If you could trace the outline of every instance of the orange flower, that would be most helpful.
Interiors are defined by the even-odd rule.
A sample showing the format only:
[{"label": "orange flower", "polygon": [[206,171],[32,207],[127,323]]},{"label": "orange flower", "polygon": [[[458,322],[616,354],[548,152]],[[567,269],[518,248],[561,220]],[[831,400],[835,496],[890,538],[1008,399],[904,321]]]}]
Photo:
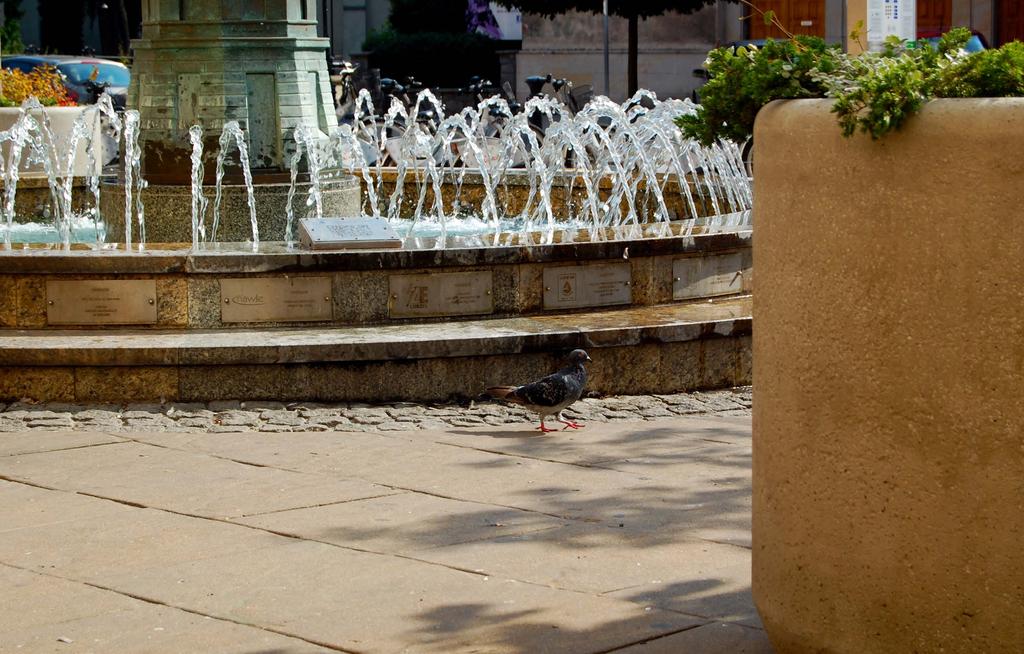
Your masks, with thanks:
[{"label": "orange flower", "polygon": [[76,102],[69,96],[61,75],[54,66],[43,65],[38,67],[27,73],[17,70],[0,70],[0,81],[2,92],[0,96],[0,106],[20,106],[27,98],[36,97],[43,106],[75,106]]}]

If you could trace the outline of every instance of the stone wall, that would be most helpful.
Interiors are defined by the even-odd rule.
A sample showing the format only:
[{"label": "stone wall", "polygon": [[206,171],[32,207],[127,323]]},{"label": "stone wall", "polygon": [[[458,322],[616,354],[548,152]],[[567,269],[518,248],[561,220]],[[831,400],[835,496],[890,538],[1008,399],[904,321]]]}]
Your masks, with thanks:
[{"label": "stone wall", "polygon": [[[597,93],[603,94],[603,16],[586,13],[571,12],[551,19],[532,14],[523,14],[523,50],[517,55],[516,72],[518,77],[516,90],[520,97],[528,97],[528,90],[524,81],[527,76],[551,74],[556,77],[571,79],[576,86],[591,85]],[[692,75],[693,69],[701,66],[709,51],[722,36],[719,25],[719,15],[713,6],[691,15],[671,13],[641,21],[639,28],[639,83],[641,87],[653,89],[662,97],[688,97],[702,81]],[[611,67],[611,97],[620,101],[625,99],[627,67],[627,20],[613,17],[610,21]],[[739,38],[739,29],[734,29],[734,38]]]}]

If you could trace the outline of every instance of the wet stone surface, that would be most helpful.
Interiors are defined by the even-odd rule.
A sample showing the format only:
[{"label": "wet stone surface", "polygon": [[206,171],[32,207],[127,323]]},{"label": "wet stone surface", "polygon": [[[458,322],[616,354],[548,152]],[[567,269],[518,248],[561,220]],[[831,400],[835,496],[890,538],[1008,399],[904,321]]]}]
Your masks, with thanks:
[{"label": "wet stone surface", "polygon": [[[380,405],[352,403],[329,404],[298,402],[286,404],[266,401],[238,402],[217,401],[206,404],[188,403],[109,405],[84,406],[53,403],[22,403],[0,404],[0,432],[39,430],[63,431],[74,430],[133,432],[169,431],[174,432],[224,432],[397,431],[530,423],[537,423],[537,416],[521,407],[496,402],[473,402],[465,404],[425,405],[404,402]],[[750,415],[753,393],[749,386],[729,390],[646,396],[621,396],[582,399],[565,412],[566,419],[588,422],[642,421],[682,415]]]}]

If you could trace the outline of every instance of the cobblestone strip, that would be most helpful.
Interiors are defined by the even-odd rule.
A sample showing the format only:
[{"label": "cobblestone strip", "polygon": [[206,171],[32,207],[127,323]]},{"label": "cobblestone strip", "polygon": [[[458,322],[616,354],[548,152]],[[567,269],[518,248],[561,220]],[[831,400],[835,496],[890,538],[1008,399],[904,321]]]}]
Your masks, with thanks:
[{"label": "cobblestone strip", "polygon": [[[471,402],[464,404],[434,404],[394,403],[382,405],[260,402],[231,402],[106,405],[81,405],[52,403],[32,404],[19,402],[8,405],[0,404],[0,432],[83,430],[113,432],[261,432],[338,431],[398,431],[531,423],[537,423],[537,416],[520,407],[496,402]],[[662,395],[586,398],[574,404],[564,415],[569,419],[594,422],[640,421],[686,415],[750,415],[752,391],[749,386],[729,390]]]}]

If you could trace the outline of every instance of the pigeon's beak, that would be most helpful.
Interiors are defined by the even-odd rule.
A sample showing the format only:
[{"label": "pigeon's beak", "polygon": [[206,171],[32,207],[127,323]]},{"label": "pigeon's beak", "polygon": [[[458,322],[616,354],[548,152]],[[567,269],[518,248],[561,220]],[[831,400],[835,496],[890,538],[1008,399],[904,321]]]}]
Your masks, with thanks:
[{"label": "pigeon's beak", "polygon": [[587,362],[591,362],[593,361],[591,357],[588,355],[586,355],[586,360]]}]

